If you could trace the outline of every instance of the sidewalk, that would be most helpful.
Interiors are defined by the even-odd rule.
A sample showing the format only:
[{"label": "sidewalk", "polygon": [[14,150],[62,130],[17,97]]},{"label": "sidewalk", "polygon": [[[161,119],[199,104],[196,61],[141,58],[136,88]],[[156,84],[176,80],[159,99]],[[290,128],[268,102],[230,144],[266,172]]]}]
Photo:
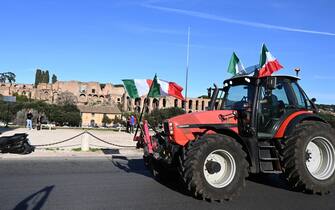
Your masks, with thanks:
[{"label": "sidewalk", "polygon": [[[93,135],[107,142],[106,143],[89,136],[88,140],[91,151],[85,152],[80,151],[84,134],[71,140],[59,144],[47,146],[40,146],[36,148],[35,152],[27,155],[5,154],[0,154],[0,159],[19,158],[31,158],[54,157],[103,157],[115,155],[132,156],[142,157],[143,151],[135,148],[136,144],[133,140],[133,134],[104,130],[89,130]],[[85,130],[77,129],[67,129],[45,130],[29,130],[25,128],[20,128],[5,132],[1,136],[9,136],[18,133],[27,133],[30,141],[32,145],[43,145],[61,141],[71,138],[82,133]],[[121,147],[113,146],[107,143],[109,143],[127,147]]]}]

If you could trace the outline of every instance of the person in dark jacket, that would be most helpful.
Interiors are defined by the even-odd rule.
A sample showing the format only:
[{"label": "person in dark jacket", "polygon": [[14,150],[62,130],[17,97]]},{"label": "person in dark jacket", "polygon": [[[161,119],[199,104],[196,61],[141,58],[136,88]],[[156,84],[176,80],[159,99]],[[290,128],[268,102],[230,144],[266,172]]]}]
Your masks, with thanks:
[{"label": "person in dark jacket", "polygon": [[30,110],[27,114],[27,118],[26,123],[27,121],[27,127],[28,129],[32,129],[32,123],[33,115],[31,111]]}]

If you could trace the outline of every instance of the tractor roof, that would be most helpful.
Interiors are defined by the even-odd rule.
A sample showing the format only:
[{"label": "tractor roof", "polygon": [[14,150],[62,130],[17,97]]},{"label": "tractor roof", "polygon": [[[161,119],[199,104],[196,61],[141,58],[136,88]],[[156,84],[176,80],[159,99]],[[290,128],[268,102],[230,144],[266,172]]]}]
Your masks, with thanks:
[{"label": "tractor roof", "polygon": [[[237,75],[233,77],[224,81],[224,83],[228,83],[228,85],[230,81],[235,82],[233,81],[238,82],[244,81],[251,82],[255,82],[258,78],[254,76],[248,75]],[[270,77],[284,78],[295,81],[300,80],[300,78],[295,76],[287,75],[273,75]],[[262,79],[269,77],[270,76],[264,76],[266,77],[262,77]]]}]

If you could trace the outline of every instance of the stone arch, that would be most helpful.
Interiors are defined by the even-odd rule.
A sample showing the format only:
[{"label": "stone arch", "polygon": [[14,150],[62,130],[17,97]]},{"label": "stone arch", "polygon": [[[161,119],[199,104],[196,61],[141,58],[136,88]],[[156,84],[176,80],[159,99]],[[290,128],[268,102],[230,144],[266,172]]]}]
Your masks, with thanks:
[{"label": "stone arch", "polygon": [[203,100],[201,103],[201,110],[205,110],[205,102]]},{"label": "stone arch", "polygon": [[159,107],[159,99],[154,98],[152,102],[152,105],[153,109],[158,109]]},{"label": "stone arch", "polygon": [[150,110],[148,106],[145,107],[145,112],[148,113],[149,113]]},{"label": "stone arch", "polygon": [[164,98],[163,97],[162,104],[163,108],[166,108],[167,102],[168,101]]},{"label": "stone arch", "polygon": [[141,98],[135,98],[135,106],[139,106],[140,108],[141,104]]},{"label": "stone arch", "polygon": [[191,111],[193,108],[193,101],[191,100],[189,100],[188,107]]},{"label": "stone arch", "polygon": [[200,101],[196,100],[195,105],[195,109],[198,110],[199,110],[199,102]]},{"label": "stone arch", "polygon": [[175,99],[174,102],[174,107],[178,107],[178,101],[179,103],[178,99]]},{"label": "stone arch", "polygon": [[182,109],[185,109],[186,105],[186,101],[184,100],[182,100]]}]

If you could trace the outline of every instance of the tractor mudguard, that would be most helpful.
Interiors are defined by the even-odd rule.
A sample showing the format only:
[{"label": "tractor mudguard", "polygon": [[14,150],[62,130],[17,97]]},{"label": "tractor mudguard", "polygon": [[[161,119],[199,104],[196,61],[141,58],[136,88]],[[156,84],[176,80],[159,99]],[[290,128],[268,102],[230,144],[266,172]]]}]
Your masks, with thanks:
[{"label": "tractor mudguard", "polygon": [[300,111],[302,112],[298,112],[294,113],[294,117],[290,119],[289,118],[285,121],[283,122],[275,135],[275,138],[286,138],[293,130],[295,126],[303,121],[309,120],[310,121],[318,121],[327,123],[326,121],[316,114],[312,113],[309,111]]},{"label": "tractor mudguard", "polygon": [[303,121],[317,121],[327,123],[323,118],[316,114],[312,114],[312,113],[310,114],[303,114],[296,117],[292,120],[291,121],[288,125],[285,131],[284,136],[285,137],[287,136],[291,133],[295,126]]}]

